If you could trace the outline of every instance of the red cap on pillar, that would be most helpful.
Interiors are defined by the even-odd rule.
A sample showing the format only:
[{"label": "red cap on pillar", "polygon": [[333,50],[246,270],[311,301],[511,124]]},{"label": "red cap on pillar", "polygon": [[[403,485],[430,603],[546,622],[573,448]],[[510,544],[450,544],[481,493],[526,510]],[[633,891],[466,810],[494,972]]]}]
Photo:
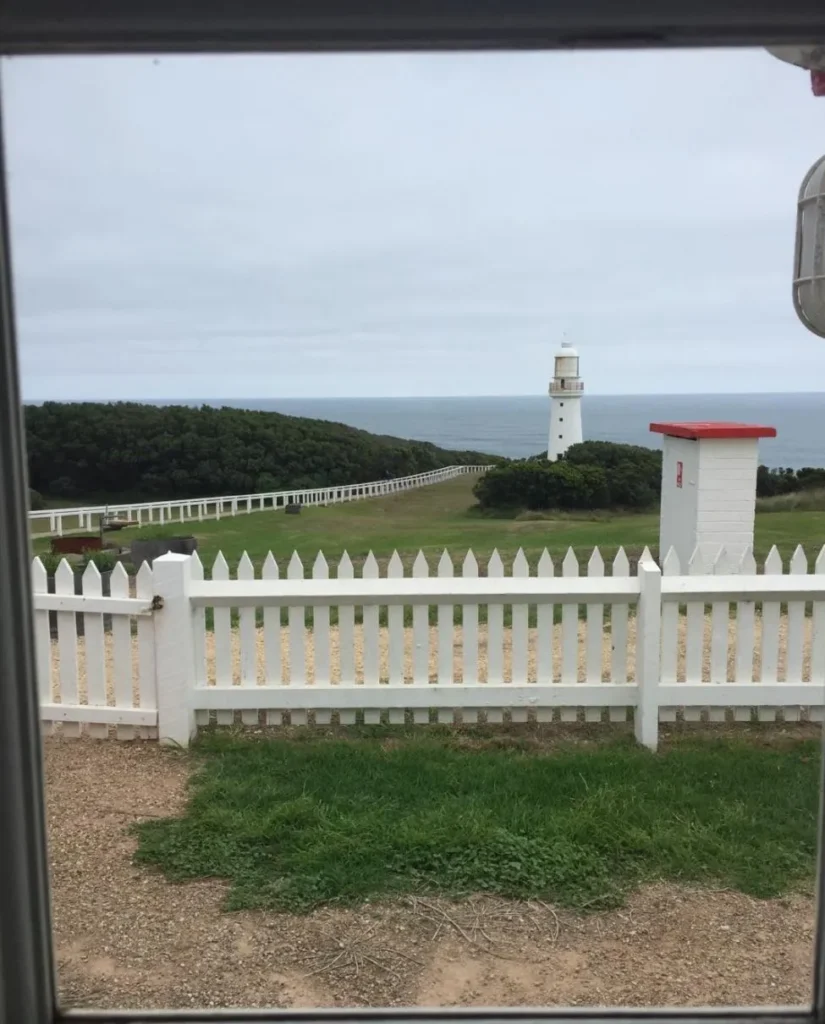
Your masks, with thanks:
[{"label": "red cap on pillar", "polygon": [[650,424],[650,431],[676,437],[694,440],[711,439],[744,439],[776,437],[776,429],[771,426],[724,421],[663,422]]}]

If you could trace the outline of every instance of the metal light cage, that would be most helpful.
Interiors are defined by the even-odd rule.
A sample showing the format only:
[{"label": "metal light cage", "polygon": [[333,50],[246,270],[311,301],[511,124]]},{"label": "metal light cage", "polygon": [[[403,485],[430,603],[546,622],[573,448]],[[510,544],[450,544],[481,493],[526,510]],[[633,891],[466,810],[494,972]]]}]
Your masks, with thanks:
[{"label": "metal light cage", "polygon": [[[122,53],[531,49],[763,45],[795,45],[801,40],[825,39],[825,4],[820,0],[527,0],[398,0],[391,4],[375,0],[115,0],[0,0],[0,55]],[[56,1006],[45,837],[42,767],[32,627],[26,473],[14,321],[5,168],[0,134],[0,971],[0,1024],[47,1024],[54,1021],[427,1020],[511,1021],[520,1020],[663,1022],[700,1020],[712,1024],[825,1024],[825,944],[823,940],[823,885],[819,885],[811,1004],[807,1008],[710,1010],[524,1010],[194,1011],[190,1012],[62,1011]]]},{"label": "metal light cage", "polygon": [[821,157],[808,171],[800,187],[797,210],[792,299],[797,316],[807,329],[821,337],[825,337],[825,157]]}]

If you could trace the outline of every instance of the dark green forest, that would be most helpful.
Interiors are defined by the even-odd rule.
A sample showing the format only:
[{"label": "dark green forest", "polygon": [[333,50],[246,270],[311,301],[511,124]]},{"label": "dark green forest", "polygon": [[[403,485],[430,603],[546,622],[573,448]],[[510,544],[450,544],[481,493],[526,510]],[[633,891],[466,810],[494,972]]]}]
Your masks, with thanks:
[{"label": "dark green forest", "polygon": [[273,413],[215,407],[158,406],[135,403],[49,403],[24,408],[31,488],[50,499],[149,500],[157,498],[177,499],[367,482],[417,473],[457,464],[487,464],[503,461],[477,452],[445,450],[429,443],[378,436],[340,424]]}]

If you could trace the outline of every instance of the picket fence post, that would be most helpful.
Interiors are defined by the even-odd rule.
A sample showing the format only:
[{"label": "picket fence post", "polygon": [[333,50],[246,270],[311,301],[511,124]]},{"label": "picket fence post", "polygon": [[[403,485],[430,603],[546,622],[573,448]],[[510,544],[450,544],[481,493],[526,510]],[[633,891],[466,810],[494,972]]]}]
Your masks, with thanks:
[{"label": "picket fence post", "polygon": [[170,553],[153,560],[154,593],[163,603],[155,614],[155,655],[158,718],[158,738],[161,743],[187,747],[196,732],[195,714],[190,702],[195,684],[195,669],[194,618],[190,604],[191,556]]},{"label": "picket fence post", "polygon": [[643,557],[638,564],[637,572],[640,586],[636,628],[636,679],[638,695],[634,724],[637,743],[654,750],[658,747],[658,728],[661,627],[661,569],[652,559]]}]

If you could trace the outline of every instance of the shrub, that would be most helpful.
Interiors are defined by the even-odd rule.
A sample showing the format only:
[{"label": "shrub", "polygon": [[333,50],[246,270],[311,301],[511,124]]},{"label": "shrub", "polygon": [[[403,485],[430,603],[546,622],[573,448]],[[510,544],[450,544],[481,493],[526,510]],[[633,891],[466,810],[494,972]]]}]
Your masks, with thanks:
[{"label": "shrub", "polygon": [[45,503],[41,494],[37,491],[30,488],[29,491],[29,507],[30,511],[40,511],[45,509]]},{"label": "shrub", "polygon": [[646,508],[652,506],[659,500],[661,493],[661,464],[648,467],[629,461],[621,461],[608,473],[611,501],[612,505],[628,508]]},{"label": "shrub", "polygon": [[572,447],[555,463],[533,457],[492,469],[477,482],[474,492],[482,508],[545,510],[590,510],[616,508],[640,509],[650,507],[659,499],[661,485],[661,453],[657,450],[608,442],[586,442]]},{"label": "shrub", "polygon": [[562,460],[573,463],[600,466],[607,474],[610,490],[610,504],[619,507],[638,508],[650,506],[659,500],[661,489],[662,454],[660,450],[639,446],[600,441],[588,441],[569,447]]},{"label": "shrub", "polygon": [[176,528],[178,524],[173,523],[165,526],[152,528],[150,527],[142,528],[133,538],[134,541],[154,541],[161,540],[166,541],[183,536],[190,537],[192,534],[181,534]]},{"label": "shrub", "polygon": [[661,473],[662,455],[661,450],[634,445],[603,441],[585,441],[571,446],[565,453],[561,460],[578,464],[596,464],[607,470],[614,469],[624,462],[651,470],[655,469]]},{"label": "shrub", "polygon": [[87,549],[83,554],[83,558],[81,566],[83,570],[90,564],[94,564],[100,572],[108,572],[114,569],[118,561],[117,554],[110,550],[95,550]]},{"label": "shrub", "polygon": [[806,490],[758,498],[756,504],[756,512],[825,511],[825,489]]},{"label": "shrub", "polygon": [[825,485],[825,469],[809,467],[804,467],[796,471],[789,468],[778,468],[772,469],[760,464],[757,471],[757,479],[756,492],[758,498],[773,498],[781,495],[794,494],[804,491],[822,489]]},{"label": "shrub", "polygon": [[538,510],[553,508],[568,510],[604,508],[609,504],[609,490],[606,474],[599,466],[577,466],[561,462],[544,464],[520,462],[491,470],[477,482],[474,492],[482,507],[491,508],[523,508]]},{"label": "shrub", "polygon": [[43,553],[39,556],[47,575],[51,577],[55,575],[63,559],[62,555],[56,552],[48,551]]}]

